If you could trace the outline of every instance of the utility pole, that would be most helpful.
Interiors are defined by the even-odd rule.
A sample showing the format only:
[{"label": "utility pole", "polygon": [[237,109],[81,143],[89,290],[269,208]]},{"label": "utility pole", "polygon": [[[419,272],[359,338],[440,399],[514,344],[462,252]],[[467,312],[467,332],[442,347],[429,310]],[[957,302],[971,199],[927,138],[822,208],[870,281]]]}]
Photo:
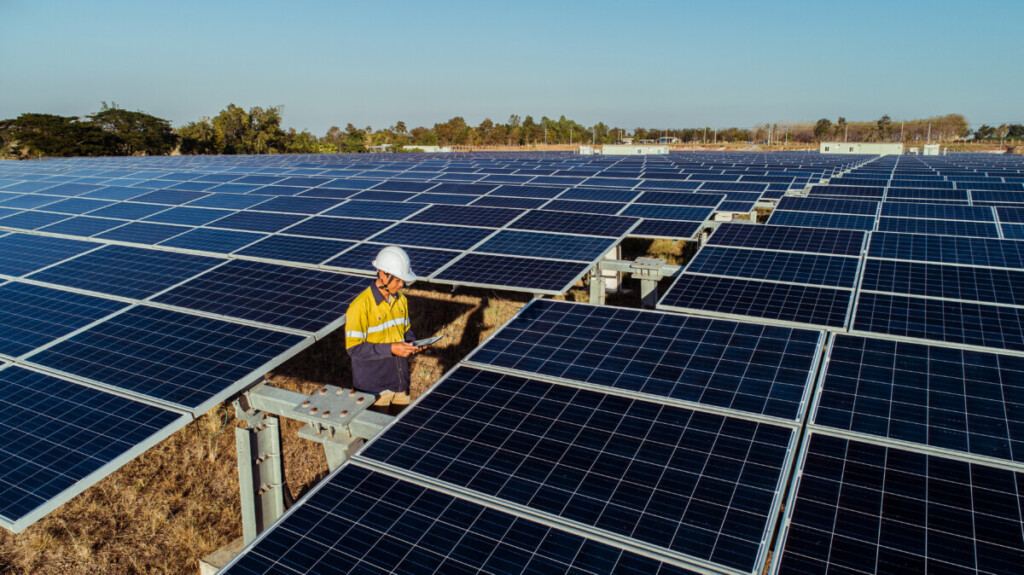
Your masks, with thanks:
[{"label": "utility pole", "polygon": [[547,134],[548,130],[546,126],[544,129],[544,134],[545,139],[544,141],[546,147],[548,143],[548,138]]},{"label": "utility pole", "polygon": [[844,124],[844,143],[848,141],[848,124]]},{"label": "utility pole", "polygon": [[904,121],[901,121],[901,134],[900,141],[902,142],[904,138]]},{"label": "utility pole", "polygon": [[928,125],[927,142],[928,143],[930,143],[931,126],[930,122]]}]

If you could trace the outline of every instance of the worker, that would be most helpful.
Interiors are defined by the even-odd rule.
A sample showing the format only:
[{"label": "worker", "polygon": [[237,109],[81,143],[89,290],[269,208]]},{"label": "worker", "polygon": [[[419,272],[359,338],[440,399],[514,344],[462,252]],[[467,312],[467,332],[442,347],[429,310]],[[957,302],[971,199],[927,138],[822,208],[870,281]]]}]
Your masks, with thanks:
[{"label": "worker", "polygon": [[346,348],[352,363],[353,387],[357,390],[374,394],[378,397],[373,405],[375,411],[396,414],[409,404],[410,371],[408,357],[420,350],[409,342],[416,341],[410,324],[407,300],[400,290],[417,279],[411,268],[411,261],[405,250],[397,246],[387,246],[380,250],[372,264],[377,271],[373,284],[355,298],[349,306],[346,315]]}]

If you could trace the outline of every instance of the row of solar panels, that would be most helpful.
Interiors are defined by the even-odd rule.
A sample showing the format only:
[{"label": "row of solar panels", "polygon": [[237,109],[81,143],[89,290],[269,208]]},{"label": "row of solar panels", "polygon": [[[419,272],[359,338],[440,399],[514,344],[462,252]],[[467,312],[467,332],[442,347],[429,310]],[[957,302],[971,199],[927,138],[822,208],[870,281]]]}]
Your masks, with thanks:
[{"label": "row of solar panels", "polygon": [[320,572],[333,569],[397,573],[442,572],[682,572],[759,573],[772,552],[772,572],[1014,572],[1024,557],[1019,452],[1021,358],[800,329],[541,300],[532,302],[357,455],[353,462],[337,471],[227,568],[227,573]]}]

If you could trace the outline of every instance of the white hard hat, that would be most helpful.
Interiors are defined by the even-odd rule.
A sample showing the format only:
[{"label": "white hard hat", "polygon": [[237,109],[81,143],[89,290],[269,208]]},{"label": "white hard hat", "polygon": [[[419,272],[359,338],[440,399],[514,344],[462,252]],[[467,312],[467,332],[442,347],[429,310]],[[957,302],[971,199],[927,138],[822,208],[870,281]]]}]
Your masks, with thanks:
[{"label": "white hard hat", "polygon": [[409,257],[405,250],[397,246],[385,246],[378,254],[372,263],[375,268],[384,272],[398,277],[403,280],[406,284],[411,284],[418,278],[411,268],[411,262]]}]

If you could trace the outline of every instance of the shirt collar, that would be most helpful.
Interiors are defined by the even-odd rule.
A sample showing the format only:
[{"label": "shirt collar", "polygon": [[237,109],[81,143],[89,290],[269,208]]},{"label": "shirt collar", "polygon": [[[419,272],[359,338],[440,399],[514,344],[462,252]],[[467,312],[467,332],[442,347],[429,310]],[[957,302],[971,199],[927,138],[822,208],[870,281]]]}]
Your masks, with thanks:
[{"label": "shirt collar", "polygon": [[[371,282],[371,286],[370,288],[375,300],[375,304],[379,305],[388,301],[377,287],[374,282]],[[390,298],[393,302],[394,297]]]}]

